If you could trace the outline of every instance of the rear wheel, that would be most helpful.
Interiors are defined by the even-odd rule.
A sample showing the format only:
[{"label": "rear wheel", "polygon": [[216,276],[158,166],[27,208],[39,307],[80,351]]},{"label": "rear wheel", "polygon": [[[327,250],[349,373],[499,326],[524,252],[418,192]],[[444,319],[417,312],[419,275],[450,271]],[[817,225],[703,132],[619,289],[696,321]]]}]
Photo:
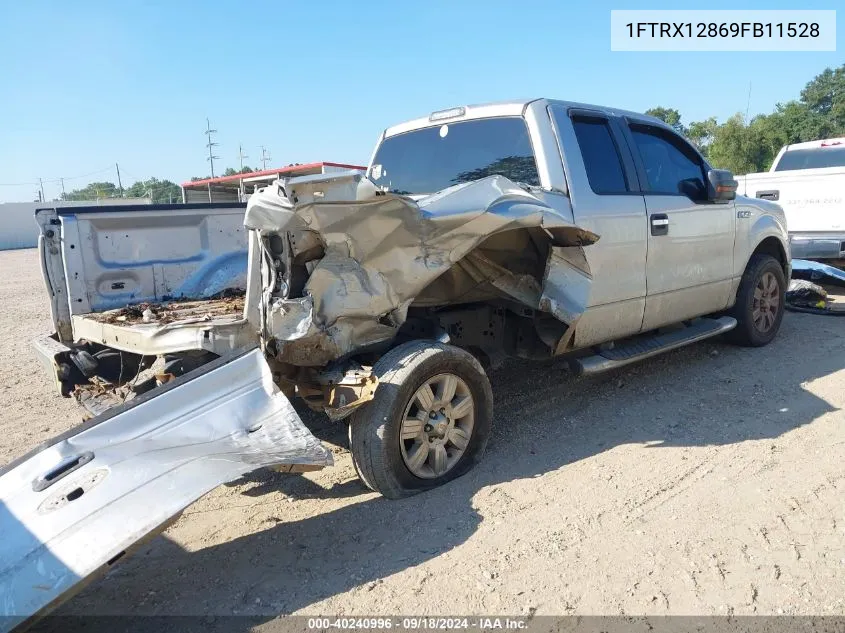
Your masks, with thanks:
[{"label": "rear wheel", "polygon": [[429,341],[416,341],[399,346],[381,358],[373,369],[379,380],[374,400],[354,412],[350,426],[350,446],[357,473],[367,486],[389,498],[400,498],[443,484],[463,474],[479,461],[488,440],[492,421],[492,391],[486,375],[478,360],[465,350]]},{"label": "rear wheel", "polygon": [[728,334],[728,339],[735,344],[746,346],[763,346],[772,341],[780,328],[785,307],[786,282],[783,270],[779,262],[771,255],[755,254],[751,258],[741,280],[737,295],[737,300],[729,315],[737,319],[738,326]]}]

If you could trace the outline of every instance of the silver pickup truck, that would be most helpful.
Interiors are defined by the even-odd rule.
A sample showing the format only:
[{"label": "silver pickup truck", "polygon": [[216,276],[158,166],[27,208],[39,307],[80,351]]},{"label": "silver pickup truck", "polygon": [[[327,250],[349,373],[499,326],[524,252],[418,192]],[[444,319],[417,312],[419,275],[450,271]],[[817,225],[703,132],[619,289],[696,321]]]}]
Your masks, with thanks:
[{"label": "silver pickup truck", "polygon": [[490,434],[494,396],[486,373],[507,357],[540,359],[565,356],[574,372],[597,373],[722,333],[739,345],[760,346],[772,341],[781,324],[790,260],[785,214],[774,202],[736,197],[731,173],[713,169],[689,143],[657,119],[609,108],[542,99],[453,108],[389,128],[380,137],[367,172],[309,176],[277,183],[253,195],[246,206],[175,205],[164,207],[42,210],[40,250],[57,333],[35,343],[61,393],[77,397],[93,418],[0,471],[0,561],[20,561],[0,572],[0,601],[9,615],[37,613],[83,578],[110,566],[139,540],[168,524],[187,504],[226,480],[265,465],[291,470],[326,467],[332,456],[304,426],[290,402],[293,398],[348,424],[353,461],[363,484],[390,498],[404,497],[459,477],[480,459]]}]

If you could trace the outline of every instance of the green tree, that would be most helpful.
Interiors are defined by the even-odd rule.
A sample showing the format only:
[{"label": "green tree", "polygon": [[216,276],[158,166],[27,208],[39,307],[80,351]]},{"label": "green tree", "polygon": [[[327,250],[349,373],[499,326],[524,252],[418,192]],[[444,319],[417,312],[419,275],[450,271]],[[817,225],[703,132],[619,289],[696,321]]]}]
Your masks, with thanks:
[{"label": "green tree", "polygon": [[241,170],[237,170],[231,167],[226,168],[226,169],[222,175],[225,176],[232,176],[241,174],[245,174],[255,172],[252,168],[248,166],[244,166]]},{"label": "green tree", "polygon": [[745,124],[742,114],[738,113],[716,128],[712,141],[708,147],[708,158],[715,167],[723,169],[728,169],[737,174],[762,171],[766,169],[767,163],[770,159],[759,127]]},{"label": "green tree", "polygon": [[805,86],[800,95],[800,102],[809,109],[812,113],[825,118],[832,135],[845,135],[845,63],[836,69],[828,68],[814,78]]},{"label": "green tree", "polygon": [[686,134],[686,129],[681,121],[681,115],[678,110],[670,108],[666,108],[659,106],[646,110],[645,114],[655,117],[663,121],[675,129],[679,134]]},{"label": "green tree", "polygon": [[691,123],[686,132],[687,138],[696,145],[701,152],[707,157],[709,152],[709,147],[713,140],[719,126],[715,117],[711,117],[703,121]]},{"label": "green tree", "polygon": [[130,187],[125,192],[126,197],[146,197],[151,199],[153,203],[158,203],[181,202],[181,188],[176,184],[168,180],[160,180],[153,177],[146,180],[136,182]]},{"label": "green tree", "polygon": [[80,201],[97,200],[103,198],[111,198],[119,196],[119,191],[115,184],[110,182],[93,182],[83,188],[74,190],[61,196],[63,200],[74,201]]}]

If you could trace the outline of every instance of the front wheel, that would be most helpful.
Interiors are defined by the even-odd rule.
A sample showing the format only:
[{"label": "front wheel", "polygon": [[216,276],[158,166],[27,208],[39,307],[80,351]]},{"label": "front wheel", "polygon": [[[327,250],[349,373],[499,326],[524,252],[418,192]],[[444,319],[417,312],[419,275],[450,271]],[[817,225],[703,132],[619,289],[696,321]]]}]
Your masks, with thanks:
[{"label": "front wheel", "polygon": [[455,347],[429,341],[414,341],[394,348],[376,363],[374,370],[379,382],[373,401],[359,408],[352,416],[350,427],[350,447],[357,472],[366,486],[388,498],[401,498],[445,483],[465,473],[480,459],[489,437],[492,421],[492,390],[488,379],[479,361],[467,352]]},{"label": "front wheel", "polygon": [[728,333],[728,339],[735,344],[756,347],[766,345],[774,339],[780,327],[784,313],[786,284],[784,273],[780,263],[771,255],[755,254],[751,258],[741,279],[737,294],[737,300],[730,313],[738,322],[737,328]]}]

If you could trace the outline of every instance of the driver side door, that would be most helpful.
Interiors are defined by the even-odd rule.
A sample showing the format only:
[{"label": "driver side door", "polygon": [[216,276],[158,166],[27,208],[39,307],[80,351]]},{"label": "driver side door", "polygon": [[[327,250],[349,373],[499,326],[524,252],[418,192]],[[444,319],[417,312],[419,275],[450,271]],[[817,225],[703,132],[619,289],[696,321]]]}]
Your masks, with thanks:
[{"label": "driver side door", "polygon": [[644,331],[723,309],[727,306],[730,295],[735,231],[735,206],[733,201],[714,203],[707,200],[706,176],[708,167],[697,151],[681,137],[665,128],[628,120],[627,132],[643,188],[648,221],[646,277],[647,288],[643,326]]}]

